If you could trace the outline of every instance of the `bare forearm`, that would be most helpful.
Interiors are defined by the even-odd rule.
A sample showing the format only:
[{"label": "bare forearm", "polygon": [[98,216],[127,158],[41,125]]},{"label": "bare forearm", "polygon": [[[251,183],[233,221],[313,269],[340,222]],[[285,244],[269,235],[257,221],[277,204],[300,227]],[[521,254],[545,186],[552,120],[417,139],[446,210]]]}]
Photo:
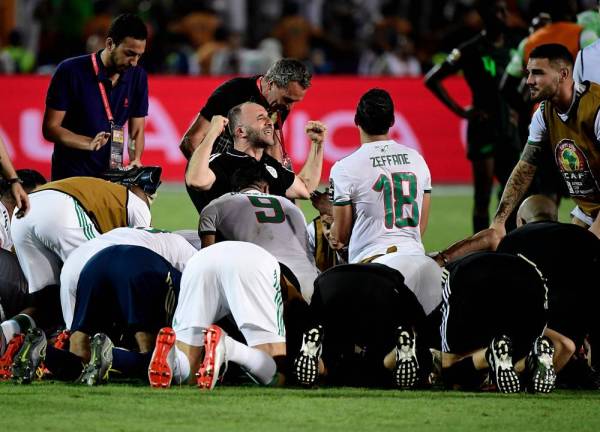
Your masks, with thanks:
[{"label": "bare forearm", "polygon": [[522,160],[520,160],[515,167],[506,185],[500,202],[493,221],[494,224],[504,224],[507,219],[523,196],[529,187],[536,171],[536,166]]},{"label": "bare forearm", "polygon": [[186,182],[189,186],[201,189],[209,188],[212,184],[212,180],[210,173],[209,163],[212,147],[218,136],[219,135],[213,132],[209,132],[202,141],[198,147],[197,146],[193,153],[185,177]]},{"label": "bare forearm", "polygon": [[132,133],[129,138],[128,148],[128,152],[130,160],[134,160],[141,161],[141,159],[145,145],[145,136],[143,130],[139,130]]},{"label": "bare forearm", "polygon": [[318,144],[313,142],[311,145],[308,157],[305,164],[300,172],[298,176],[305,184],[310,193],[312,192],[318,187],[321,177],[323,161],[324,147],[322,143]]},{"label": "bare forearm", "polygon": [[76,149],[89,150],[93,138],[86,136],[77,134],[61,126],[54,126],[44,129],[44,136],[48,141],[61,144],[67,147]]},{"label": "bare forearm", "polygon": [[10,159],[9,158],[8,153],[2,141],[0,139],[0,160],[1,174],[7,179],[18,177],[15,170]]}]

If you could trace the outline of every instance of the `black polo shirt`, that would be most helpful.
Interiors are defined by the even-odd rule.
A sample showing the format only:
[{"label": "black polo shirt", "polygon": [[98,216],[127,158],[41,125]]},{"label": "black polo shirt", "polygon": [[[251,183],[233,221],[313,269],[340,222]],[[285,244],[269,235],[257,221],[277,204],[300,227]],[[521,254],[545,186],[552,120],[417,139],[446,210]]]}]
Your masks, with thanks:
[{"label": "black polo shirt", "polygon": [[[258,86],[258,81],[260,75],[257,76],[234,78],[220,85],[210,96],[200,113],[206,120],[210,121],[214,115],[221,115],[226,117],[230,109],[245,102],[253,102],[263,106],[272,115],[271,108],[265,98],[261,93]],[[233,148],[233,140],[226,127],[224,131],[214,143],[212,153],[222,153]],[[274,121],[275,128],[278,129],[285,121],[289,113],[286,109],[277,112],[281,117],[281,122]]]},{"label": "black polo shirt", "polygon": [[[210,190],[206,191],[201,191],[191,188],[186,183],[186,187],[191,199],[199,213],[212,200],[232,191],[231,179],[235,171],[256,162],[252,156],[234,149],[229,151],[213,155],[209,164],[209,168],[214,172],[216,179]],[[266,167],[266,171],[272,176],[269,180],[269,192],[274,195],[285,196],[285,192],[293,184],[296,175],[291,171],[284,167],[275,159],[265,153],[260,160]]]},{"label": "black polo shirt", "polygon": [[[96,77],[90,55],[70,58],[60,63],[51,80],[46,99],[46,107],[66,112],[62,123],[63,127],[77,134],[93,137],[102,131],[111,132],[110,124],[102,100],[98,84],[99,80],[104,85],[115,123],[119,125],[125,125],[129,118],[144,117],[148,115],[148,88],[146,72],[139,66],[131,68],[121,74],[115,86],[112,86],[100,57],[101,51],[95,54],[99,68],[99,73]],[[52,181],[75,176],[88,176],[97,177],[109,168],[110,152],[110,142],[97,151],[79,150],[55,143],[52,158]]]}]

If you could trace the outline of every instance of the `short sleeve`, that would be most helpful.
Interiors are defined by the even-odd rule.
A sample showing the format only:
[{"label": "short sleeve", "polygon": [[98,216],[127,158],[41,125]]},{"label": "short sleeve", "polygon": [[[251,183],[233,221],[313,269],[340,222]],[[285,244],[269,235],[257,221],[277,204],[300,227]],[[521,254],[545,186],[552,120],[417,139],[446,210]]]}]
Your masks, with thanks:
[{"label": "short sleeve", "polygon": [[274,195],[285,196],[285,193],[289,187],[291,187],[295,179],[295,173],[287,169],[275,159],[265,154],[261,160],[265,165],[267,171],[271,176],[269,183],[270,193]]},{"label": "short sleeve", "polygon": [[316,243],[316,231],[315,226],[316,222],[313,220],[306,226],[308,238],[308,250],[310,255],[313,256],[315,255]]},{"label": "short sleeve", "polygon": [[215,90],[209,97],[206,103],[199,113],[206,119],[210,121],[214,115],[221,115],[226,116],[229,109],[237,103],[230,98],[233,96],[237,96],[235,82],[231,80],[224,83]]},{"label": "short sleeve", "polygon": [[139,197],[129,191],[128,196],[127,212],[128,220],[129,227],[151,227],[151,215],[150,210],[147,204]]},{"label": "short sleeve", "polygon": [[424,192],[429,193],[432,189],[432,185],[431,174],[427,164],[426,163],[424,159],[423,160],[423,176],[424,174],[423,188]]},{"label": "short sleeve", "polygon": [[71,84],[73,80],[72,74],[70,73],[68,65],[63,62],[57,68],[50,82],[46,98],[46,106],[57,111],[67,111],[71,103],[70,97],[72,93],[71,88]]},{"label": "short sleeve", "polygon": [[201,211],[200,215],[200,219],[199,232],[202,234],[212,234],[216,233],[217,217],[218,210],[214,200],[210,203]]},{"label": "short sleeve", "polygon": [[138,81],[136,86],[134,90],[134,94],[132,100],[132,106],[129,112],[129,117],[132,118],[146,117],[148,114],[148,109],[149,105],[148,100],[148,81],[146,72],[140,68],[140,72]]},{"label": "short sleeve", "polygon": [[547,136],[547,130],[542,111],[544,104],[543,106],[543,102],[536,110],[532,118],[529,128],[529,132],[528,141],[530,142],[537,143],[541,142],[545,140]]},{"label": "short sleeve", "polygon": [[10,235],[9,232],[4,225],[0,225],[0,248],[8,251],[12,251],[11,250],[13,246],[12,240]]},{"label": "short sleeve", "polygon": [[334,206],[342,206],[351,204],[352,200],[351,199],[352,188],[351,179],[341,164],[338,162],[331,168],[330,179],[330,195],[333,197],[332,200]]}]

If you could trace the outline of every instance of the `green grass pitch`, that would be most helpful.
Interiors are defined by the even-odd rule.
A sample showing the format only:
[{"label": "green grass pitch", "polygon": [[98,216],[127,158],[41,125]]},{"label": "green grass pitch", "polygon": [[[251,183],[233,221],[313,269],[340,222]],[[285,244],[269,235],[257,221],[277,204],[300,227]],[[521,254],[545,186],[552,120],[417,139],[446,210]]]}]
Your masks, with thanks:
[{"label": "green grass pitch", "polygon": [[[484,394],[437,391],[400,392],[350,388],[296,389],[276,389],[247,386],[238,387],[218,386],[213,392],[202,393],[193,387],[175,388],[163,391],[123,383],[87,388],[53,382],[36,382],[28,386],[0,383],[0,431],[7,431],[225,431],[365,431],[514,431],[586,431],[595,432],[600,430],[600,392],[557,391],[545,396]],[[427,251],[439,249],[470,234],[471,191],[467,188],[434,188],[430,221],[424,240]],[[159,229],[196,229],[197,215],[181,185],[164,185],[152,209],[154,225]],[[572,203],[566,202],[561,206],[560,219],[567,222]],[[310,207],[300,203],[308,219],[316,214]]]}]

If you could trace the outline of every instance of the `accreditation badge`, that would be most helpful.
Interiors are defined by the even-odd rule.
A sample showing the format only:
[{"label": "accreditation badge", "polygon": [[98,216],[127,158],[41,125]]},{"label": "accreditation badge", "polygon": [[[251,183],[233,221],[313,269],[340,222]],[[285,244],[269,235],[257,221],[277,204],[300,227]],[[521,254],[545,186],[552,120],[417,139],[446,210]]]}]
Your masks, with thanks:
[{"label": "accreditation badge", "polygon": [[110,168],[113,169],[119,169],[123,167],[124,138],[124,128],[125,127],[113,124],[111,126],[111,145]]},{"label": "accreditation badge", "polygon": [[118,143],[122,145],[124,144],[124,127],[113,124],[112,126],[111,124],[111,142],[114,143]]}]

